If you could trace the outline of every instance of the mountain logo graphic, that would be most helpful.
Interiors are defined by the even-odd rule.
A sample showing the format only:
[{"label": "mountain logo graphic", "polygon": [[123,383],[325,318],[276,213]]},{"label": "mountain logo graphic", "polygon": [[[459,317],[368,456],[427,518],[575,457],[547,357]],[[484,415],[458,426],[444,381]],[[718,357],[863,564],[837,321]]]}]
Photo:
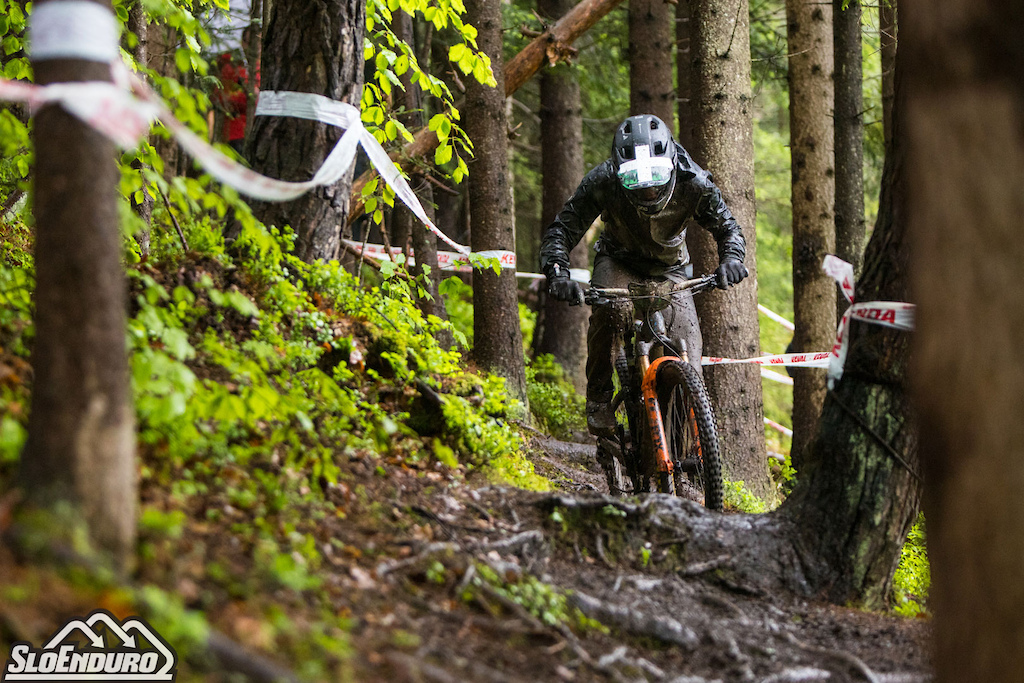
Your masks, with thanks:
[{"label": "mountain logo graphic", "polygon": [[0,681],[111,681],[126,682],[175,681],[177,659],[175,651],[140,617],[130,617],[122,622],[105,610],[96,610],[84,619],[71,618],[39,649],[26,642],[15,642]]}]

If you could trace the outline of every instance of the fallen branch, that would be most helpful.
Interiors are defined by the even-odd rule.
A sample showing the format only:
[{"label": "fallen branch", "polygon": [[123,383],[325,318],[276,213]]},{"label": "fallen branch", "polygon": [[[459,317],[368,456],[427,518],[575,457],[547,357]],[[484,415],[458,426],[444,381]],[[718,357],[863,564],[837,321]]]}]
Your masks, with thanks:
[{"label": "fallen branch", "polygon": [[232,672],[241,674],[249,680],[258,683],[298,683],[299,677],[294,673],[277,665],[266,658],[245,648],[221,633],[212,631],[209,635],[205,644],[207,649],[224,669]]},{"label": "fallen branch", "polygon": [[678,572],[680,576],[686,578],[700,575],[727,565],[732,561],[732,555],[724,554],[706,561],[693,563],[682,569]]},{"label": "fallen branch", "polygon": [[843,651],[826,649],[814,646],[804,643],[791,633],[787,633],[787,640],[794,645],[803,650],[833,658],[838,660],[848,665],[862,677],[868,683],[882,683],[878,676],[861,659],[850,653]]}]

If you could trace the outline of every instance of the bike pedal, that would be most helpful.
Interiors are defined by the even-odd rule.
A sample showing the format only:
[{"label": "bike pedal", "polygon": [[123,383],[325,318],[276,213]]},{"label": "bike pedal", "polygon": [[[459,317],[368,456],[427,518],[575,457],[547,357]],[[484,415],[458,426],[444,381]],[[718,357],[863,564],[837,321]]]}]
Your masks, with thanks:
[{"label": "bike pedal", "polygon": [[689,473],[694,473],[698,472],[699,462],[695,457],[688,457],[679,462],[679,466],[682,471]]}]

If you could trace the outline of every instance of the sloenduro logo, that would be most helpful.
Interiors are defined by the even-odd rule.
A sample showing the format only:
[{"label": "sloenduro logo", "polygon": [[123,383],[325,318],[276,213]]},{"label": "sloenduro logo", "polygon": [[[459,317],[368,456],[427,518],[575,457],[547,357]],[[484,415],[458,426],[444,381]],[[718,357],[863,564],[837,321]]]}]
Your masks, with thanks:
[{"label": "sloenduro logo", "polygon": [[[72,618],[59,629],[42,648],[36,648],[26,642],[17,642],[13,646],[3,672],[2,681],[127,681],[175,681],[176,652],[142,619],[135,616],[121,622],[105,610],[96,610],[84,619]],[[63,642],[76,636],[88,642],[85,647]],[[118,641],[112,646],[107,645],[107,640]],[[109,635],[106,640],[102,634],[104,630]]]}]

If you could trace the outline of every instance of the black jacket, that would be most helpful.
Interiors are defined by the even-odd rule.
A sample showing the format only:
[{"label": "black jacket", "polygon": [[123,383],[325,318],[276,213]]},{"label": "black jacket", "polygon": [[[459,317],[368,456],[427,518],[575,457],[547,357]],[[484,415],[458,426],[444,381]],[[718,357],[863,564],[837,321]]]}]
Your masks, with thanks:
[{"label": "black jacket", "polygon": [[542,271],[550,278],[557,263],[567,274],[569,266],[569,252],[580,240],[600,213],[606,227],[596,245],[596,252],[616,258],[632,269],[644,275],[659,276],[684,270],[690,261],[685,242],[685,222],[691,218],[710,231],[717,241],[720,261],[731,257],[743,261],[745,254],[745,242],[739,225],[725,204],[709,173],[698,166],[681,146],[677,144],[676,177],[672,196],[662,211],[650,216],[640,213],[630,201],[618,179],[613,161],[609,159],[589,172],[552,223],[544,232],[540,255]]}]

